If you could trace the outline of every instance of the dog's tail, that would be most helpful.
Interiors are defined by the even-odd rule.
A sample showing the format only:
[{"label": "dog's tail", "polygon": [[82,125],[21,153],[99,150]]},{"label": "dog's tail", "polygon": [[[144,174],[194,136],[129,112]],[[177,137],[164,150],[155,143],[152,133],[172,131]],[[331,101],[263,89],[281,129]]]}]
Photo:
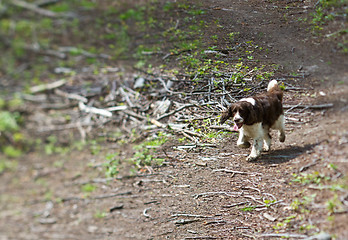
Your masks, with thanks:
[{"label": "dog's tail", "polygon": [[270,81],[268,85],[267,90],[269,92],[273,90],[279,90],[277,89],[281,90],[280,89],[276,80],[271,80],[273,81]]},{"label": "dog's tail", "polygon": [[278,99],[282,101],[283,96],[283,92],[279,86],[277,81],[275,80],[271,80],[273,81],[270,81],[267,88],[267,92],[272,92],[276,94],[278,98]]}]

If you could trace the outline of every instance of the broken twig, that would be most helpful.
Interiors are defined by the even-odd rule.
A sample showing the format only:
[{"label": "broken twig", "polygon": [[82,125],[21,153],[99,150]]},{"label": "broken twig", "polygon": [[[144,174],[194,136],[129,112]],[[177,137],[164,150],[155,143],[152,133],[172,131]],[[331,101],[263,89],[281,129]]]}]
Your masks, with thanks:
[{"label": "broken twig", "polygon": [[77,94],[71,93],[67,93],[61,90],[57,89],[55,89],[54,93],[59,96],[70,99],[80,101],[84,103],[87,103],[88,101],[88,99],[84,97]]},{"label": "broken twig", "polygon": [[45,91],[52,90],[56,88],[58,88],[66,84],[67,80],[66,79],[62,79],[51,83],[43,84],[35,86],[34,86],[29,89],[32,94],[33,94]]},{"label": "broken twig", "polygon": [[112,113],[111,112],[104,109],[101,109],[93,107],[86,106],[83,102],[79,102],[79,109],[84,112],[88,113],[92,113],[107,117],[112,117]]},{"label": "broken twig", "polygon": [[287,108],[291,109],[298,108],[315,109],[318,110],[322,109],[331,108],[335,105],[332,103],[328,103],[326,104],[310,105],[302,105],[300,104],[292,106],[293,105],[284,105],[283,108],[285,109],[289,109]]},{"label": "broken twig", "polygon": [[260,173],[254,172],[248,173],[250,172],[246,172],[236,171],[228,169],[216,169],[212,171],[215,172],[223,172],[236,174],[247,175],[263,175]]},{"label": "broken twig", "polygon": [[196,199],[200,197],[212,195],[225,195],[230,197],[234,197],[242,195],[242,193],[238,192],[203,192],[205,193],[201,193],[193,195],[194,198]]},{"label": "broken twig", "polygon": [[200,219],[181,219],[174,222],[174,223],[178,225],[183,225],[195,222],[200,221]]},{"label": "broken twig", "polygon": [[146,218],[150,218],[150,215],[146,212],[152,208],[150,207],[145,209],[144,208],[143,214]]},{"label": "broken twig", "polygon": [[204,218],[214,218],[211,216],[198,215],[192,214],[178,213],[179,214],[174,214],[170,216],[172,217],[176,217],[180,216],[187,217]]},{"label": "broken twig", "polygon": [[64,15],[58,14],[57,13],[44,9],[40,8],[35,5],[24,1],[18,0],[12,0],[8,2],[12,4],[12,5],[26,9],[34,12],[41,15],[48,17],[53,17],[53,18],[62,16]]}]

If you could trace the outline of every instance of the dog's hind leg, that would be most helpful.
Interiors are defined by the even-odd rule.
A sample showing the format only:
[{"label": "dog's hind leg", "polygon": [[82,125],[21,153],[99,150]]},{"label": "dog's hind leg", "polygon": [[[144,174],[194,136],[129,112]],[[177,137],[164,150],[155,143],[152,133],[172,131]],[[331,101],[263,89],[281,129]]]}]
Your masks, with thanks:
[{"label": "dog's hind leg", "polygon": [[278,120],[279,122],[279,129],[278,127],[280,135],[279,136],[279,140],[280,142],[284,142],[286,137],[285,134],[285,124],[284,115],[281,115]]},{"label": "dog's hind leg", "polygon": [[286,137],[285,134],[285,123],[284,116],[283,114],[279,116],[279,117],[272,127],[274,129],[280,130],[279,131],[279,140],[280,142],[284,142]]},{"label": "dog's hind leg", "polygon": [[269,130],[264,129],[263,144],[263,151],[267,152],[270,151],[271,145],[271,137],[269,133]]}]

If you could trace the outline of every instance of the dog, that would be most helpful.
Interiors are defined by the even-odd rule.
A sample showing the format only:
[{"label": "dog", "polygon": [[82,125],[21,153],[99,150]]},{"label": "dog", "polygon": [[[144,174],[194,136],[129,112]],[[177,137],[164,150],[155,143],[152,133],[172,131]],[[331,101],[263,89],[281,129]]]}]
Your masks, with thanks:
[{"label": "dog", "polygon": [[266,93],[257,95],[256,96],[242,99],[237,102],[230,105],[225,112],[223,112],[220,119],[220,123],[223,124],[228,119],[232,117],[234,124],[233,130],[239,131],[239,137],[236,145],[243,148],[249,148],[251,144],[249,143],[250,139],[253,139],[253,143],[250,155],[247,157],[247,161],[252,161],[258,158],[261,154],[262,150],[269,151],[271,146],[271,142],[270,129],[275,129],[279,131],[279,141],[284,142],[286,137],[285,134],[285,127],[283,107],[282,103],[283,97],[283,92],[280,88],[276,80],[273,80],[269,82]]}]

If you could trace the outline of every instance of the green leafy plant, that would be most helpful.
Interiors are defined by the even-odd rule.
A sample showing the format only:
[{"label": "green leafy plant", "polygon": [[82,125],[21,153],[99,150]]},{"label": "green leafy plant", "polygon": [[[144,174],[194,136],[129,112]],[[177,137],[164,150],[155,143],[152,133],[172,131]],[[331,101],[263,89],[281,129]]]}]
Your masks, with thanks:
[{"label": "green leafy plant", "polygon": [[262,201],[266,204],[266,207],[270,207],[272,203],[275,203],[276,201],[277,200],[272,200],[266,199]]},{"label": "green leafy plant", "polygon": [[[325,26],[337,19],[341,18],[347,15],[347,0],[319,0],[316,5],[315,11],[311,15],[311,19],[309,20],[311,24],[313,33],[318,35],[322,35],[325,31]],[[324,35],[328,38],[335,36],[335,41],[339,49],[344,53],[348,52],[348,42],[343,35],[347,29],[347,25],[342,22],[341,26],[336,32]]]},{"label": "green leafy plant", "polygon": [[322,181],[326,180],[330,180],[330,177],[328,177],[323,174],[320,174],[317,170],[316,172],[310,173],[293,174],[294,179],[291,181],[296,182],[303,184],[304,185],[305,185],[313,183],[314,184],[318,184],[322,183]]},{"label": "green leafy plant", "polygon": [[294,221],[297,217],[297,215],[291,215],[289,216],[284,218],[283,221],[277,222],[277,223],[274,227],[273,225],[273,229],[277,229],[275,230],[286,228],[290,225],[292,221]]},{"label": "green leafy plant", "polygon": [[0,132],[1,132],[5,131],[12,132],[19,130],[19,126],[17,122],[18,118],[20,117],[18,113],[12,113],[8,111],[0,111]]},{"label": "green leafy plant", "polygon": [[106,161],[108,162],[104,163],[104,165],[106,168],[106,173],[105,173],[107,177],[112,177],[116,176],[119,172],[120,168],[120,161],[119,156],[118,158],[119,153],[111,153],[106,155]]},{"label": "green leafy plant", "polygon": [[240,210],[244,212],[248,212],[252,211],[257,207],[253,206],[247,206],[249,207],[244,207],[240,209]]},{"label": "green leafy plant", "polygon": [[87,183],[89,184],[84,184],[81,188],[82,192],[89,193],[95,191],[96,188],[98,188],[94,185],[92,184]]},{"label": "green leafy plant", "polygon": [[308,208],[309,205],[313,202],[315,197],[316,197],[316,194],[313,194],[309,196],[305,196],[301,199],[296,198],[291,202],[290,206],[294,211],[304,213],[309,211]]},{"label": "green leafy plant", "polygon": [[228,34],[228,36],[229,40],[233,41],[236,40],[236,37],[237,39],[240,34],[240,32],[232,32]]},{"label": "green leafy plant", "polygon": [[107,216],[107,212],[103,211],[97,211],[94,215],[95,218],[100,219],[105,218]]},{"label": "green leafy plant", "polygon": [[326,201],[326,207],[329,212],[329,214],[334,214],[332,213],[338,212],[343,210],[344,212],[345,208],[342,203],[339,199],[337,194],[336,193],[333,197]]},{"label": "green leafy plant", "polygon": [[156,157],[156,149],[163,145],[167,140],[167,138],[166,134],[162,133],[158,133],[158,136],[154,137],[153,138],[138,145],[134,146],[135,153],[134,153],[132,158],[129,160],[138,167],[148,166],[155,165],[161,165],[164,160],[165,159]]},{"label": "green leafy plant", "polygon": [[12,171],[16,169],[18,165],[18,162],[14,160],[2,159],[0,159],[0,174],[7,170],[8,170]]},{"label": "green leafy plant", "polygon": [[8,145],[3,147],[3,151],[6,156],[12,158],[16,158],[21,156],[22,154],[22,150],[18,148],[13,147],[15,146]]},{"label": "green leafy plant", "polygon": [[7,102],[3,101],[0,101],[1,106],[0,107],[0,151],[4,153],[7,157],[14,158],[21,157],[22,153],[26,146],[24,136],[20,132],[20,124],[22,121],[22,116],[17,112],[12,112],[5,110],[1,110],[1,108],[14,108],[18,106],[17,104],[21,104],[20,101],[12,100]]},{"label": "green leafy plant", "polygon": [[53,135],[52,135],[47,138],[47,142],[44,146],[44,150],[47,155],[58,154],[65,154],[71,149],[68,147],[64,147],[59,145],[57,137]]}]

